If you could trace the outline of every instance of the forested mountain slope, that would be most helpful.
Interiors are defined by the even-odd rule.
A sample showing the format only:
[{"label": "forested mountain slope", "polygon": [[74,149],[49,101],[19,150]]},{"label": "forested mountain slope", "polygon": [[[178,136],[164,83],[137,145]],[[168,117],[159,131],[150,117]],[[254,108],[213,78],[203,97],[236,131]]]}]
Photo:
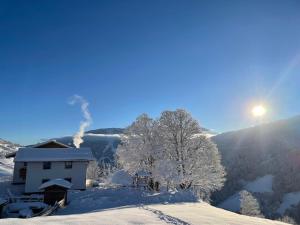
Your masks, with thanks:
[{"label": "forested mountain slope", "polygon": [[264,176],[273,176],[272,189],[272,193],[255,193],[262,203],[262,207],[266,214],[274,215],[282,202],[286,194],[291,193],[300,192],[300,115],[292,118],[261,125],[241,130],[229,132],[217,135],[212,138],[217,145],[222,157],[222,162],[226,169],[227,173],[227,181],[223,189],[213,196],[214,202],[218,204],[244,188],[247,183]]}]

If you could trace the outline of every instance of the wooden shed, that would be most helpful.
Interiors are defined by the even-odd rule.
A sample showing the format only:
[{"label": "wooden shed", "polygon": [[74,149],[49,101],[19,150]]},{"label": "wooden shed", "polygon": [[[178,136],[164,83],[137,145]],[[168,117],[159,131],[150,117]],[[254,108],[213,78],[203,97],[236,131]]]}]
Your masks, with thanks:
[{"label": "wooden shed", "polygon": [[40,187],[41,190],[44,190],[44,203],[48,204],[49,205],[53,205],[57,202],[64,200],[64,205],[67,204],[67,199],[68,189],[70,189],[72,185],[70,182],[63,179],[53,179],[42,184]]}]

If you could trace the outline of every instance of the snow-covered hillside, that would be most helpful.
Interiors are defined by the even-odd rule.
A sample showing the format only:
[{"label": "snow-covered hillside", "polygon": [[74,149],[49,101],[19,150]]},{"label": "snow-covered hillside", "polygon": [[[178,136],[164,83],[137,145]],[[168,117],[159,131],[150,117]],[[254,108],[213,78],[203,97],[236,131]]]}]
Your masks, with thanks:
[{"label": "snow-covered hillside", "polygon": [[113,225],[124,224],[128,225],[131,224],[164,225],[166,224],[187,225],[191,224],[196,225],[228,225],[226,224],[235,225],[284,225],[285,223],[269,220],[245,216],[237,214],[210,206],[206,203],[186,203],[182,204],[176,204],[166,205],[162,204],[143,206],[138,206],[114,208],[107,210],[94,211],[89,213],[58,216],[41,217],[29,219],[6,219],[0,220],[0,224],[7,225],[19,225],[46,224],[69,225],[92,224]]},{"label": "snow-covered hillside", "polygon": [[273,176],[269,174],[262,177],[259,177],[253,181],[252,182],[248,182],[244,187],[244,189],[250,192],[257,193],[266,193],[274,191],[272,190],[273,180]]},{"label": "snow-covered hillside", "polygon": [[90,190],[79,192],[75,192],[70,195],[71,203],[64,209],[60,209],[55,216],[41,217],[29,219],[1,219],[0,224],[13,224],[17,225],[36,224],[66,224],[70,225],[75,224],[103,224],[107,225],[128,224],[169,224],[186,225],[193,224],[197,225],[202,224],[221,225],[222,224],[238,225],[242,224],[247,225],[276,225],[285,224],[280,222],[257,218],[239,215],[222,209],[216,208],[204,202],[198,202],[191,198],[189,193],[177,193],[179,192],[154,194],[126,188],[109,189],[95,188]]},{"label": "snow-covered hillside", "polygon": [[4,158],[6,154],[16,151],[20,146],[11,142],[4,140],[0,138],[0,158]]},{"label": "snow-covered hillside", "polygon": [[8,141],[1,139],[0,140],[0,177],[3,176],[7,176],[11,175],[13,167],[13,159],[6,159],[5,156],[6,154],[11,153],[17,150],[20,146],[16,144],[14,144]]},{"label": "snow-covered hillside", "polygon": [[[296,193],[300,191],[300,115],[292,118],[263,124],[245,129],[225,133],[214,136],[212,139],[217,145],[222,157],[222,164],[225,166],[227,174],[227,181],[222,190],[214,194],[213,198],[216,204],[228,209],[237,209],[238,194],[242,189],[257,193],[256,196],[261,203],[262,209],[267,216],[278,214],[277,208],[282,203],[290,201],[286,200],[288,193]],[[296,205],[300,202],[297,197],[292,204]],[[289,209],[291,204],[286,204]],[[296,218],[294,213],[291,217]]]},{"label": "snow-covered hillside", "polygon": [[[260,177],[250,182],[244,182],[244,187],[240,190],[246,190],[252,193],[268,193],[272,192],[272,184],[273,176],[271,175],[265,175],[267,176]],[[240,192],[238,192],[229,197],[218,205],[221,208],[235,212],[239,212],[240,211],[241,199]]]},{"label": "snow-covered hillside", "polygon": [[13,166],[13,159],[10,159],[0,158],[0,177],[3,176],[8,176],[12,174]]}]

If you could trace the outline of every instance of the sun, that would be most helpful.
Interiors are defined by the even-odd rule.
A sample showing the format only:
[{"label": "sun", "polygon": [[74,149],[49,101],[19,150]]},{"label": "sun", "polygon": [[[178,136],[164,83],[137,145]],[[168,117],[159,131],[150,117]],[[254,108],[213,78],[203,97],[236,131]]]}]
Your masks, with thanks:
[{"label": "sun", "polygon": [[252,115],[255,117],[261,117],[265,115],[266,113],[266,108],[262,105],[257,105],[253,107],[252,110]]}]

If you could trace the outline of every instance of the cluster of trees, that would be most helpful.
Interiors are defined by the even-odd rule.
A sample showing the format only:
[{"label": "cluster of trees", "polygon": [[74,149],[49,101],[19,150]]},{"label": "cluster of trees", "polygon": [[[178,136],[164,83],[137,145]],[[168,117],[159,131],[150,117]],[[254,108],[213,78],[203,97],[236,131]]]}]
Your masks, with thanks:
[{"label": "cluster of trees", "polygon": [[285,214],[286,214],[284,218],[285,218],[286,221],[283,222],[287,222],[291,224],[300,224],[300,201],[298,204],[293,206],[289,209],[287,210]]},{"label": "cluster of trees", "polygon": [[168,187],[179,187],[186,190],[192,186],[196,186],[206,193],[209,193],[221,188],[225,180],[225,172],[223,167],[220,162],[220,157],[217,147],[211,140],[201,133],[201,128],[198,123],[189,113],[181,109],[174,111],[164,111],[158,119],[153,119],[144,113],[140,116],[126,129],[125,133],[121,139],[121,144],[118,146],[116,154],[118,163],[129,173],[133,175],[142,171],[148,173],[151,178],[151,182],[157,182],[161,185]]},{"label": "cluster of trees", "polygon": [[260,209],[260,205],[257,199],[249,192],[245,190],[244,190],[240,192],[241,201],[240,212],[241,214],[250,216],[259,217],[263,218],[264,217]]},{"label": "cluster of trees", "polygon": [[274,181],[273,189],[277,192],[281,194],[292,192],[296,192],[300,190],[300,151],[295,150],[297,151],[289,151],[284,153],[286,154],[282,154],[281,159],[277,161],[277,165],[276,175]]}]

